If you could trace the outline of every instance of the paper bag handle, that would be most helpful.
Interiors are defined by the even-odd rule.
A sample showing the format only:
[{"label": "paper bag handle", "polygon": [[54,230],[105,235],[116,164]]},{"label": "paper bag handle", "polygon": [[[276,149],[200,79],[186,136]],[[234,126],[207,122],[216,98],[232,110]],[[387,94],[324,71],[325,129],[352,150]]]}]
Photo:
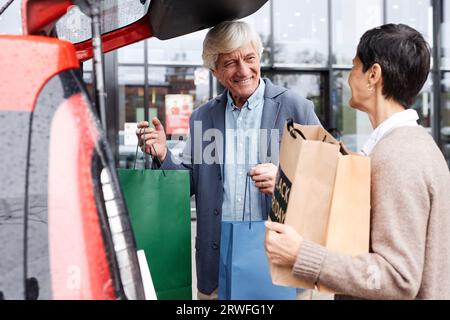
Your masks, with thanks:
[{"label": "paper bag handle", "polygon": [[[307,140],[305,136],[301,131],[300,129],[294,127],[294,122],[292,118],[288,118],[290,119],[287,119],[287,128],[289,132],[290,135],[295,139],[297,139],[297,135],[295,134],[299,134],[303,139],[303,140]],[[343,141],[339,141],[336,143],[337,142],[326,141],[327,137],[327,135],[325,135],[322,140],[322,142],[325,142],[333,144],[337,144],[339,145],[341,154],[346,155],[350,154],[349,153],[349,152],[342,142]],[[335,128],[333,128],[326,131],[330,132],[331,130],[331,132],[335,131],[339,132],[339,130]]]},{"label": "paper bag handle", "polygon": [[297,133],[304,139],[302,140],[306,140],[306,138],[304,134],[297,128],[294,127],[294,122],[292,118],[288,118],[290,119],[287,119],[287,127],[290,135],[295,139],[297,139],[297,137],[296,133]]},{"label": "paper bag handle", "polygon": [[251,229],[252,216],[251,205],[251,187],[250,176],[248,173],[246,176],[246,181],[244,195],[244,201],[242,217],[242,221],[245,221],[245,212],[246,204],[247,192],[247,188],[249,191],[249,219],[249,229]]},{"label": "paper bag handle", "polygon": [[[152,156],[152,168],[150,169],[158,169],[162,164],[158,157],[156,155],[157,153],[154,145],[150,146],[152,147],[155,154],[155,156]],[[133,169],[136,169],[136,164],[139,147],[139,141],[136,147],[136,148],[136,149],[133,167]],[[144,149],[145,147],[145,128],[141,128],[141,131],[143,135],[144,145]],[[163,175],[165,176],[165,172],[162,168]],[[145,152],[143,151],[142,151],[143,153]]]}]

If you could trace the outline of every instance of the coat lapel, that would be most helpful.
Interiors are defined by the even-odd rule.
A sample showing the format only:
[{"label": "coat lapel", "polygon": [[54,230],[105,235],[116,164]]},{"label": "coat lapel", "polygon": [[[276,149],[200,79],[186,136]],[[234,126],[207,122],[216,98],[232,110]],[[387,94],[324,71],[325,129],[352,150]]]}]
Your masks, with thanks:
[{"label": "coat lapel", "polygon": [[[271,149],[271,130],[276,128],[276,124],[278,117],[280,109],[280,102],[276,101],[274,97],[287,90],[273,85],[269,79],[264,79],[266,86],[264,97],[264,104],[262,116],[261,121],[261,129],[266,130],[266,147],[267,149],[265,153],[259,153],[258,158],[261,164],[267,162],[267,158]],[[261,147],[265,147],[261,140],[260,144]],[[264,148],[260,148],[260,150],[264,150]],[[265,138],[261,136],[261,139]]]}]

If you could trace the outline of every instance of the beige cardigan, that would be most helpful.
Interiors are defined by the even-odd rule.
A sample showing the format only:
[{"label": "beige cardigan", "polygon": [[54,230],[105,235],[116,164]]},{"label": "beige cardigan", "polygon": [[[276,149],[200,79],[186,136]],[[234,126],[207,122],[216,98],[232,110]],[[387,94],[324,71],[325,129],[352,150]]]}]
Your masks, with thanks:
[{"label": "beige cardigan", "polygon": [[304,279],[329,288],[342,294],[360,298],[373,299],[450,299],[450,173],[443,156],[430,135],[421,127],[398,127],[384,136],[376,146],[371,155],[372,166],[371,185],[371,253],[354,257],[329,251],[323,247],[310,241],[303,241],[292,273]]}]

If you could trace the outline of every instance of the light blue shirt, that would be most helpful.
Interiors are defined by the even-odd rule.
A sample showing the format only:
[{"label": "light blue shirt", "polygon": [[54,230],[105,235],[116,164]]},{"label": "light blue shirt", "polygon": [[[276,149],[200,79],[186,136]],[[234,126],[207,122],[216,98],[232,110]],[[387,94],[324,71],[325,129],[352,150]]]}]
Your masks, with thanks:
[{"label": "light blue shirt", "polygon": [[[258,88],[241,108],[236,107],[229,92],[228,91],[225,115],[225,163],[222,167],[224,180],[223,178],[224,199],[222,206],[222,221],[231,221],[242,220],[244,204],[244,197],[246,186],[246,175],[254,166],[258,164],[258,160],[261,120],[263,111],[265,84],[261,78]],[[249,220],[250,205],[249,200],[251,197],[251,202],[252,220],[262,220],[262,207],[264,196],[250,178],[250,196],[247,188],[246,202],[245,221]]]}]

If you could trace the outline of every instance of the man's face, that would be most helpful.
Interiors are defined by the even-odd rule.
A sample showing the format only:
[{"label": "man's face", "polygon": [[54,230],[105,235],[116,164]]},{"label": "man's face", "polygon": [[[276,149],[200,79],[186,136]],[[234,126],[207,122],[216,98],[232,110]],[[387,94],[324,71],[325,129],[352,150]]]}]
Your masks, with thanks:
[{"label": "man's face", "polygon": [[235,103],[238,107],[242,106],[258,87],[260,78],[260,60],[257,52],[252,44],[248,43],[235,51],[225,54],[220,54],[217,63],[217,68],[213,72],[213,73],[223,86],[229,89]]}]

